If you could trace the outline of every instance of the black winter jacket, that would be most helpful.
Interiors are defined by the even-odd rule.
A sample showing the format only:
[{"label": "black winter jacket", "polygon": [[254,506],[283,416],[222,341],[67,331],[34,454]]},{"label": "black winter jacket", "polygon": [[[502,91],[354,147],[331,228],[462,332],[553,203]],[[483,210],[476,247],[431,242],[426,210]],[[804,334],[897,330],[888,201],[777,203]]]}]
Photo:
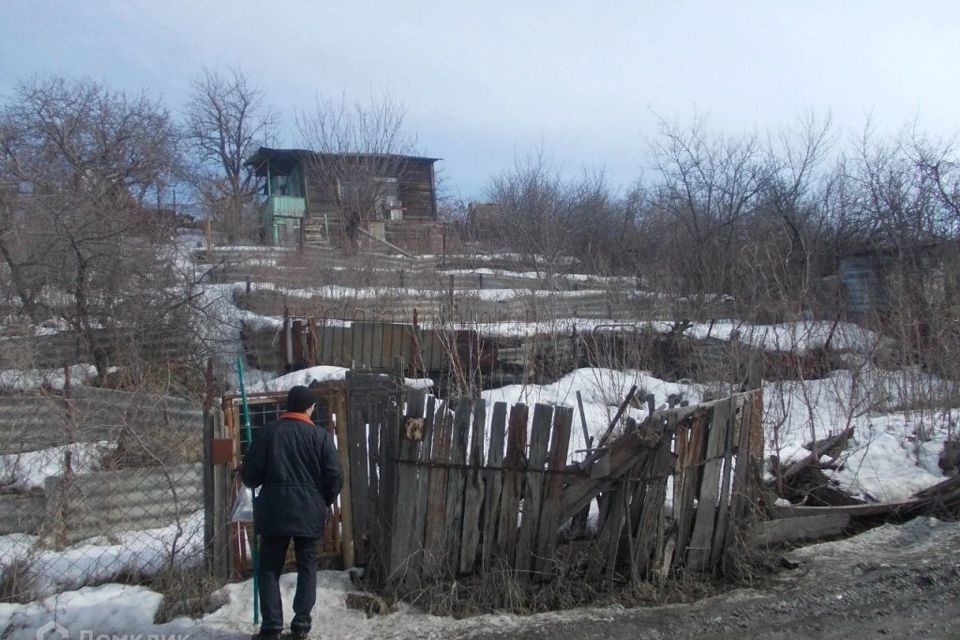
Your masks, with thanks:
[{"label": "black winter jacket", "polygon": [[250,488],[261,487],[254,501],[254,520],[256,533],[262,535],[286,535],[298,537],[322,537],[326,508],[336,500],[342,486],[342,474],[338,454],[331,437],[325,429],[316,426],[303,414],[288,413],[263,428],[244,456],[241,477],[244,484]]}]

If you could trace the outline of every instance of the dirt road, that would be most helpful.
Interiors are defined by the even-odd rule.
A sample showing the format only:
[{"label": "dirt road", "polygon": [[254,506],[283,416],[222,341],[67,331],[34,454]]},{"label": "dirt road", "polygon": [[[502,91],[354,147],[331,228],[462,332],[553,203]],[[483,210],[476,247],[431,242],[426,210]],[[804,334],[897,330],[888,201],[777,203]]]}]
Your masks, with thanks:
[{"label": "dirt road", "polygon": [[575,638],[581,640],[639,640],[700,638],[714,640],[757,638],[768,640],[891,638],[934,640],[960,640],[960,523],[944,523],[929,519],[918,519],[900,526],[886,525],[850,539],[795,550],[788,556],[802,562],[799,568],[786,572],[762,590],[740,590],[693,604],[629,610],[594,609],[526,617],[490,616],[480,628],[462,629],[455,637],[477,640],[509,637],[513,640],[541,638]]}]

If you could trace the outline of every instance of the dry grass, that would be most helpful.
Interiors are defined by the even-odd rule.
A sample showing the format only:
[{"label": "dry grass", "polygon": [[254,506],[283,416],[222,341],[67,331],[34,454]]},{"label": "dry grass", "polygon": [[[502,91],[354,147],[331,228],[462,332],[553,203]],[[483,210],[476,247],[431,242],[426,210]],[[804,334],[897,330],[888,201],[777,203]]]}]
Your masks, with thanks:
[{"label": "dry grass", "polygon": [[168,569],[155,576],[150,583],[150,587],[164,596],[163,600],[155,615],[155,623],[162,624],[180,616],[198,617],[217,609],[226,603],[226,596],[217,591],[222,585],[212,577],[207,568],[202,566],[188,569]]},{"label": "dry grass", "polygon": [[26,603],[35,599],[35,580],[32,574],[30,560],[26,557],[20,557],[0,567],[0,603]]}]

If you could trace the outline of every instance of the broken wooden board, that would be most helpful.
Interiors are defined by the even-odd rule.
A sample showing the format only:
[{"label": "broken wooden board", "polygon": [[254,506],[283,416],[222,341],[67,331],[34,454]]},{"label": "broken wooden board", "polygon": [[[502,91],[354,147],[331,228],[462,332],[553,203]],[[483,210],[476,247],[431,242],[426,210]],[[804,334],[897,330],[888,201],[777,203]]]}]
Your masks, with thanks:
[{"label": "broken wooden board", "polygon": [[830,514],[843,514],[853,518],[874,518],[880,516],[893,516],[919,507],[923,502],[916,500],[910,500],[893,503],[865,504],[833,506],[772,506],[767,508],[767,512],[775,519],[790,519],[805,518]]},{"label": "broken wooden board", "polygon": [[820,540],[829,537],[839,535],[845,531],[849,525],[851,518],[849,514],[843,513],[828,513],[826,514],[761,521],[754,524],[750,531],[748,538],[753,545],[760,546],[769,546],[781,544]]}]

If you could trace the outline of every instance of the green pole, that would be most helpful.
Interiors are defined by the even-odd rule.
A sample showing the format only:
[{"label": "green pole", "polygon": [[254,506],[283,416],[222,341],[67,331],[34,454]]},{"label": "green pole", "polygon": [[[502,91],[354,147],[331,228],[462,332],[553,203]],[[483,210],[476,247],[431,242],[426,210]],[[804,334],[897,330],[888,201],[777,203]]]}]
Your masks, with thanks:
[{"label": "green pole", "polygon": [[[236,360],[242,404],[242,414],[244,429],[244,433],[248,452],[252,442],[252,431],[250,419],[249,409],[244,382],[244,373],[242,357],[238,356]],[[251,543],[251,552],[253,568],[253,624],[259,624],[259,563],[257,538],[255,528]]]}]

